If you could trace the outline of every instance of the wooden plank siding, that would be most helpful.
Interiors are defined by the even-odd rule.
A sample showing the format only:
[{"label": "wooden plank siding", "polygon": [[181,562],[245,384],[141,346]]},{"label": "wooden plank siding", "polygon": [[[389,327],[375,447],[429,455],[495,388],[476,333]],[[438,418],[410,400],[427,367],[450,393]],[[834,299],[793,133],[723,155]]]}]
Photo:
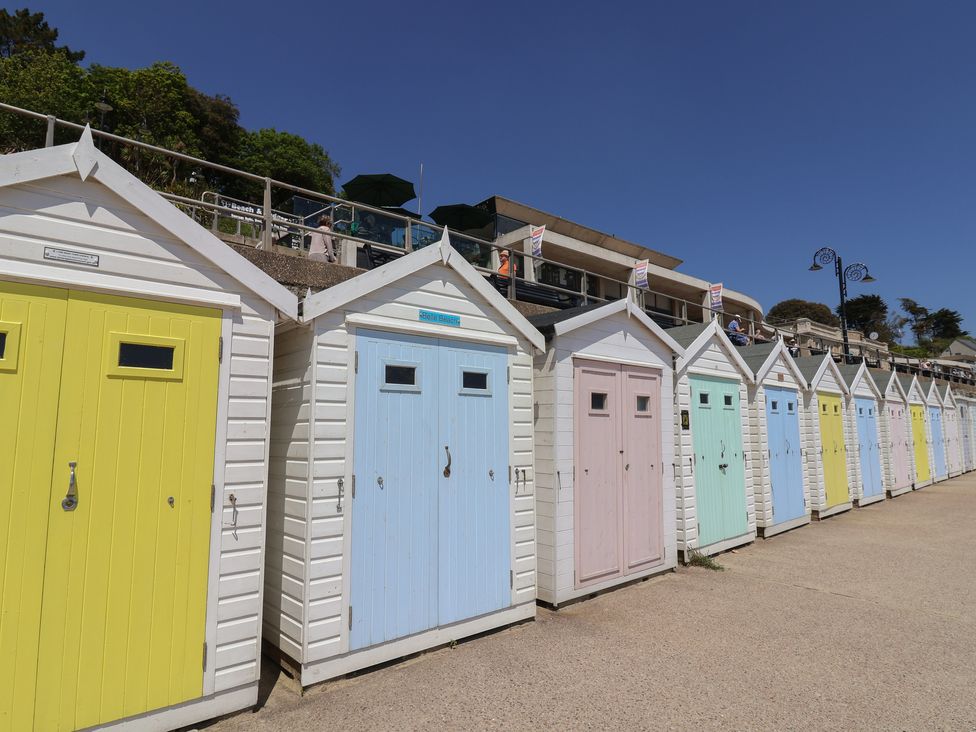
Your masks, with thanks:
[{"label": "wooden plank siding", "polygon": [[[76,273],[106,275],[127,278],[134,288],[181,285],[219,294],[234,293],[240,296],[242,308],[232,313],[231,340],[223,346],[223,358],[230,360],[224,419],[217,427],[227,435],[224,444],[217,444],[217,456],[224,455],[224,465],[217,464],[215,514],[220,519],[218,572],[210,578],[212,604],[208,606],[208,637],[211,641],[205,689],[219,692],[257,682],[259,673],[266,493],[268,463],[270,403],[270,364],[276,315],[273,307],[104,186],[70,175],[4,188],[0,210],[0,260],[30,264],[51,275],[51,286],[70,287]],[[97,268],[44,260],[44,246],[62,247],[99,257]],[[237,526],[232,528],[233,511],[227,498],[232,492],[237,500]]]}]

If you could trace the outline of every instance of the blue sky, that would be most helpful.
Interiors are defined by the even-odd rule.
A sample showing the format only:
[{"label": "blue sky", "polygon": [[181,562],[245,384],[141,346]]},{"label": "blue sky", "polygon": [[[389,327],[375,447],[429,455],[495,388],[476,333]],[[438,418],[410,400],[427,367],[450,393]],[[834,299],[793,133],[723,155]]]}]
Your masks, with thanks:
[{"label": "blue sky", "polygon": [[424,213],[443,203],[474,202],[500,194],[685,259],[681,270],[751,294],[767,307],[788,296],[836,303],[836,281],[826,272],[807,272],[812,253],[824,244],[836,248],[847,262],[866,261],[879,282],[870,286],[851,284],[850,295],[875,291],[894,305],[898,296],[959,310],[976,333],[976,157],[976,4],[969,2],[739,2],[705,0],[693,3],[437,2],[405,3],[88,2],[81,14],[76,2],[31,4],[60,29],[63,43],[88,51],[87,62],[136,67],[167,59],[182,67],[192,84],[207,92],[227,94],[239,104],[243,125],[293,131],[321,143],[343,167],[342,181],[360,172],[393,172],[416,181],[419,162],[424,162]]}]

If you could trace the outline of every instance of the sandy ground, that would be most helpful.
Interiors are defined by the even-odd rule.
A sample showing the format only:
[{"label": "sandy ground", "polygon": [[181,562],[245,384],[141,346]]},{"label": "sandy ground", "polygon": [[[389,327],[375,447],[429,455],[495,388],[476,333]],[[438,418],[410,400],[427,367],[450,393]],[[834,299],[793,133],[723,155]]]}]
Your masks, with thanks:
[{"label": "sandy ground", "polygon": [[517,728],[718,729],[976,729],[976,473],[845,514],[718,557],[725,571],[688,568],[552,612],[540,608],[537,620],[357,676],[309,688],[301,698],[266,658],[260,708],[213,723],[208,732],[242,730],[505,729]]}]

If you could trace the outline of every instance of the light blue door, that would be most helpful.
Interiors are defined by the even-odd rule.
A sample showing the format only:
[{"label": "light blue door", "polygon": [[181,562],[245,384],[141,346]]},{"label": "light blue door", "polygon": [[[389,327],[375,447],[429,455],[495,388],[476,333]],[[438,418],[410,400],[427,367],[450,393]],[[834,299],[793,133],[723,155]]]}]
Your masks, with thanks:
[{"label": "light blue door", "polygon": [[865,497],[880,495],[882,491],[882,486],[880,460],[880,446],[878,441],[876,405],[875,400],[860,397],[855,399],[855,404],[858,434],[862,488],[862,492]]},{"label": "light blue door", "polygon": [[933,447],[934,463],[934,478],[941,479],[947,477],[946,455],[943,426],[942,423],[942,411],[940,407],[929,407],[931,439]]},{"label": "light blue door", "polygon": [[438,518],[438,437],[437,433],[438,343],[435,339],[362,331],[357,338],[359,366],[356,382],[354,465],[356,494],[352,502],[351,594],[352,618],[350,648],[355,650],[437,626]]},{"label": "light blue door", "polygon": [[802,517],[806,512],[804,503],[797,391],[778,387],[766,387],[766,408],[770,470],[774,524]]},{"label": "light blue door", "polygon": [[358,369],[356,388],[354,464],[355,488],[352,499],[351,612],[350,650],[360,649],[496,610],[510,604],[510,524],[509,520],[507,355],[504,349],[458,344],[452,341],[363,330],[357,335]]},{"label": "light blue door", "polygon": [[[508,464],[509,444],[508,418],[507,355],[503,348],[464,344],[452,344],[442,341],[440,369],[440,454],[441,462],[439,496],[439,624],[443,625],[495,611],[511,604],[510,570],[511,566]],[[449,462],[451,467],[447,476],[444,469]]]}]

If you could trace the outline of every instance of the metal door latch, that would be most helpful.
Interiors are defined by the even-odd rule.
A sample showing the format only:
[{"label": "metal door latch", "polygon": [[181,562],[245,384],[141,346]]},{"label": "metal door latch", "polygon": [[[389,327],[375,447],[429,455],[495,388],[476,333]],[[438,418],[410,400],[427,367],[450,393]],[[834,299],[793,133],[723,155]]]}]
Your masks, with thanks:
[{"label": "metal door latch", "polygon": [[77,491],[76,470],[77,462],[72,461],[68,463],[69,467],[69,485],[66,494],[61,503],[62,509],[67,512],[75,510],[78,504],[77,495]]},{"label": "metal door latch", "polygon": [[488,474],[491,481],[494,481],[494,471],[493,469],[489,469]]},{"label": "metal door latch", "polygon": [[336,511],[338,513],[342,513],[342,503],[344,495],[344,477],[339,477],[337,481],[338,496],[337,500]]},{"label": "metal door latch", "polygon": [[724,470],[728,468],[729,466],[729,464],[727,463],[723,463],[718,466],[720,470]]},{"label": "metal door latch", "polygon": [[445,445],[444,450],[445,448],[447,459],[447,463],[443,470],[443,475],[445,478],[449,478],[451,474],[451,465],[452,461],[450,452],[449,447]]}]

